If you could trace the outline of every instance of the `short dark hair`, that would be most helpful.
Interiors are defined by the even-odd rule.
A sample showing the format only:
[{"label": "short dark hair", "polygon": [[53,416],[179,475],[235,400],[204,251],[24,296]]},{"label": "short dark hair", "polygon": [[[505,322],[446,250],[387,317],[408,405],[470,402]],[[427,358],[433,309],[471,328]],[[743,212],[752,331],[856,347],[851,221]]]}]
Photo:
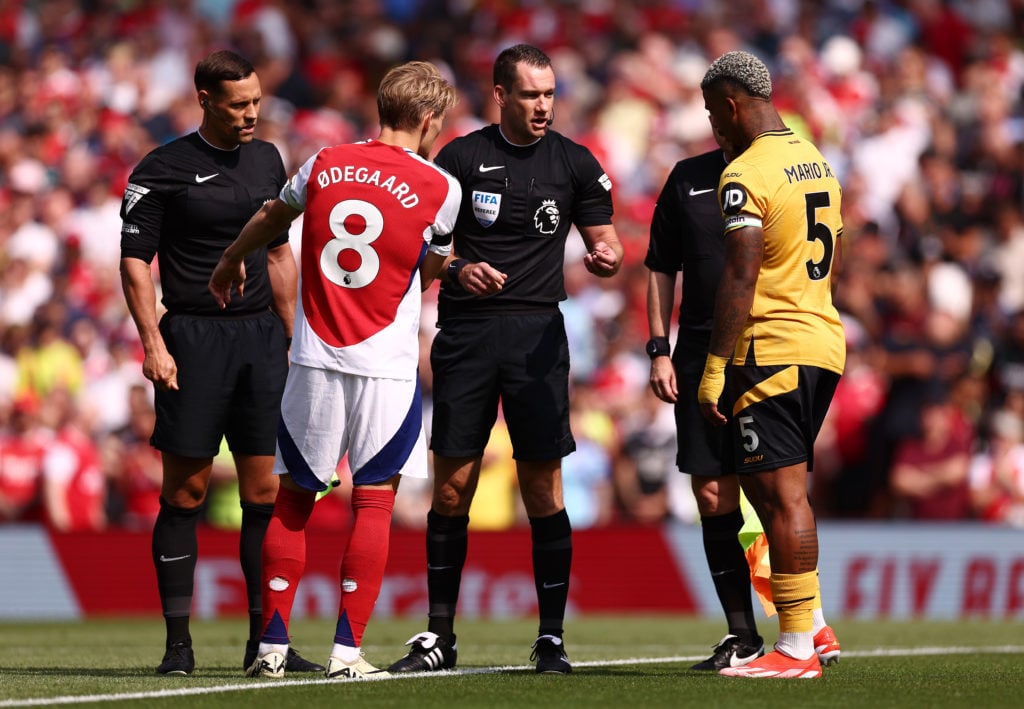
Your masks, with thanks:
[{"label": "short dark hair", "polygon": [[551,61],[547,54],[538,48],[527,44],[517,44],[503,50],[496,58],[493,71],[494,84],[503,86],[506,90],[510,90],[517,77],[517,64],[524,63],[532,67],[543,68],[551,66]]},{"label": "short dark hair", "polygon": [[233,51],[227,50],[219,50],[210,54],[197,64],[194,76],[194,83],[197,91],[205,90],[211,93],[219,93],[221,81],[238,81],[246,78],[253,74],[255,70],[254,66],[247,60]]}]

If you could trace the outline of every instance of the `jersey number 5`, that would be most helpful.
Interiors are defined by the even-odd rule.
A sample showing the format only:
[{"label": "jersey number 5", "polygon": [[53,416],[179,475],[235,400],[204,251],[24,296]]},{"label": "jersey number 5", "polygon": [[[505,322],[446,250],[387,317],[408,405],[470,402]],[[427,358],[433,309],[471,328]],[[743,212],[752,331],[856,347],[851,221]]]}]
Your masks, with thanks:
[{"label": "jersey number 5", "polygon": [[[370,244],[382,235],[384,227],[383,215],[376,206],[363,200],[351,199],[337,203],[329,214],[329,227],[334,236],[323,248],[320,258],[320,267],[327,278],[336,285],[347,288],[361,288],[372,282],[380,271],[380,257]],[[339,264],[339,255],[346,250],[355,251],[360,260],[355,270],[347,270]],[[354,233],[359,225],[364,226],[358,233]]]},{"label": "jersey number 5", "polygon": [[824,224],[816,221],[816,211],[830,206],[830,198],[828,192],[816,192],[805,195],[807,224],[807,240],[811,242],[822,241],[823,255],[821,260],[816,262],[809,259],[805,264],[809,278],[813,280],[820,280],[825,278],[829,273],[832,263],[834,248],[834,236],[829,228]]},{"label": "jersey number 5", "polygon": [[741,436],[744,440],[743,448],[749,453],[755,451],[759,445],[759,436],[750,425],[754,422],[754,416],[744,416],[738,418]]}]

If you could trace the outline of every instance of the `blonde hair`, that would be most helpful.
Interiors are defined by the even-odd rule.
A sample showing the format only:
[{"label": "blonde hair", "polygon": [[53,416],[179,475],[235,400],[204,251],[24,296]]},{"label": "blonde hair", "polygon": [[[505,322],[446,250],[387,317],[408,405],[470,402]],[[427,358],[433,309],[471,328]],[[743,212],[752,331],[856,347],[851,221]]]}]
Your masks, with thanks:
[{"label": "blonde hair", "polygon": [[437,67],[426,61],[412,61],[394,67],[387,72],[380,84],[377,97],[379,119],[382,126],[399,130],[407,130],[417,127],[425,115],[441,115],[455,105],[457,98],[455,89],[441,74]]},{"label": "blonde hair", "polygon": [[739,86],[750,96],[768,100],[772,97],[772,83],[769,71],[763,62],[755,56],[745,51],[731,51],[721,56],[710,65],[701,83],[701,90],[706,89],[721,81],[729,82]]}]

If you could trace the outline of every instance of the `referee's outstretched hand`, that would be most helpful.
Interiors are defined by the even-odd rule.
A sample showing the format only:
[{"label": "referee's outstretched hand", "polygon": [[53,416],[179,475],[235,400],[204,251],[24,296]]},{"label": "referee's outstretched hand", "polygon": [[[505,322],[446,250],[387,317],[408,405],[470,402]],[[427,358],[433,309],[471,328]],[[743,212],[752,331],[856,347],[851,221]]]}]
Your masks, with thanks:
[{"label": "referee's outstretched hand", "polygon": [[237,284],[238,297],[242,297],[244,293],[244,284],[246,277],[244,259],[236,262],[228,260],[223,255],[214,270],[208,284],[208,288],[222,310],[231,302],[231,291]]}]

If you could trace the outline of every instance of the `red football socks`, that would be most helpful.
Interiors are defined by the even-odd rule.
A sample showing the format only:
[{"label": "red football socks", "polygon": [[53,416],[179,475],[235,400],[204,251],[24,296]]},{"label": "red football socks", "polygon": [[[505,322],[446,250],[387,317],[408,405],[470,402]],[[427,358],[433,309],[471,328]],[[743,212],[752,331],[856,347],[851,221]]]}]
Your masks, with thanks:
[{"label": "red football socks", "polygon": [[360,647],[365,629],[380,591],[389,550],[391,520],[395,497],[394,490],[354,487],[351,502],[355,519],[352,533],[341,566],[341,597],[335,642],[350,647]]},{"label": "red football socks", "polygon": [[289,643],[287,627],[297,588],[305,567],[306,555],[305,525],[312,511],[315,500],[314,494],[294,491],[288,488],[281,487],[276,498],[273,515],[267,528],[262,551],[262,600],[264,631],[261,640],[266,643],[285,644]]}]

